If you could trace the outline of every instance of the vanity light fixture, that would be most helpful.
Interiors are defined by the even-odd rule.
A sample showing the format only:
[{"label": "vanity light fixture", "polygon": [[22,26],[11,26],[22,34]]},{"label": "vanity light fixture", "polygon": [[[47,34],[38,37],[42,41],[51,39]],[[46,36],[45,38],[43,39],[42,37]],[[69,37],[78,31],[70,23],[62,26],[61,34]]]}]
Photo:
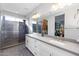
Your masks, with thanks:
[{"label": "vanity light fixture", "polygon": [[35,19],[41,16],[40,15],[39,13],[36,14],[31,17],[34,19]]}]

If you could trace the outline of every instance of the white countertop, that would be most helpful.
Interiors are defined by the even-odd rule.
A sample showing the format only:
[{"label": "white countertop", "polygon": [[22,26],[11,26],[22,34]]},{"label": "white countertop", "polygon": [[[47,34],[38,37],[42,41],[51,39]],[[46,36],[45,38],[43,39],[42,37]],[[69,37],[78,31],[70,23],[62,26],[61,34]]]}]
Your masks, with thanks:
[{"label": "white countertop", "polygon": [[31,34],[27,34],[27,36],[29,36],[33,38],[35,38],[42,41],[50,44],[53,45],[57,46],[61,48],[72,52],[78,55],[79,55],[79,43],[75,43],[67,41],[62,40],[64,41],[61,40],[57,40],[57,39],[46,36],[42,37],[41,34],[35,33]]}]

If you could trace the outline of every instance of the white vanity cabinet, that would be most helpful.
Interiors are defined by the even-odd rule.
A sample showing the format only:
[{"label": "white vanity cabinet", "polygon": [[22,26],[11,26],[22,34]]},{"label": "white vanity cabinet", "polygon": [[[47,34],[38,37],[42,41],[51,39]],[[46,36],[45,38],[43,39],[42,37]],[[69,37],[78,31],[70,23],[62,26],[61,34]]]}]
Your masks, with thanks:
[{"label": "white vanity cabinet", "polygon": [[26,36],[25,45],[34,55],[38,56],[39,54],[39,50],[37,46],[38,46],[37,41],[36,39]]},{"label": "white vanity cabinet", "polygon": [[64,49],[60,49],[55,47],[54,48],[53,56],[73,56],[75,55],[71,53],[63,50]]},{"label": "white vanity cabinet", "polygon": [[74,56],[76,55],[72,53],[68,51],[67,51],[62,48],[57,47],[53,45],[51,45],[39,39],[34,38],[32,37],[26,36],[25,46],[36,56]]},{"label": "white vanity cabinet", "polygon": [[35,39],[34,39],[30,37],[26,36],[26,40],[25,44],[28,49],[35,55],[36,55],[35,50]]},{"label": "white vanity cabinet", "polygon": [[25,47],[28,47],[28,43],[29,45],[28,40],[29,40],[28,36],[26,36],[25,43]]},{"label": "white vanity cabinet", "polygon": [[51,56],[75,56],[75,55],[69,52],[57,47],[51,46],[50,49],[51,52]]},{"label": "white vanity cabinet", "polygon": [[37,50],[39,51],[38,54],[40,56],[50,56],[51,55],[50,52],[51,52],[49,46],[51,46],[47,44],[38,40],[36,40],[37,42],[36,41]]},{"label": "white vanity cabinet", "polygon": [[30,37],[26,36],[26,40],[25,44],[26,46],[34,55],[39,56],[50,56],[51,54],[50,55],[49,45],[40,41]]}]

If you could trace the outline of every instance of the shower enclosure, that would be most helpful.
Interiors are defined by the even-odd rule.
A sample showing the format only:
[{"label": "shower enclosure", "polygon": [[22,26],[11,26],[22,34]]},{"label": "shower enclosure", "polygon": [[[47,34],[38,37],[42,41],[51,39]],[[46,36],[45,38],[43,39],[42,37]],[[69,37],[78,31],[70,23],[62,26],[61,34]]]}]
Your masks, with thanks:
[{"label": "shower enclosure", "polygon": [[[19,28],[21,24],[19,21],[8,21],[10,20],[6,19],[6,16],[0,16],[0,49],[2,49],[10,46],[17,45],[18,44],[23,42],[24,37],[25,36],[21,36],[23,35],[25,34],[19,32],[23,31],[23,28]],[[23,25],[23,22],[22,23]],[[21,37],[21,40],[20,38]],[[21,41],[22,41],[22,42],[21,42]]]}]

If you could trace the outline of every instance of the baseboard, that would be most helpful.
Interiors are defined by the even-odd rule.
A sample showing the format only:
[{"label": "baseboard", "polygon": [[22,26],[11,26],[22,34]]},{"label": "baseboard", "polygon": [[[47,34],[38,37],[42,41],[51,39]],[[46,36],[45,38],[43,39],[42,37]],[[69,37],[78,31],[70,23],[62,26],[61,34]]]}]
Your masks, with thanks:
[{"label": "baseboard", "polygon": [[12,47],[19,45],[24,43],[25,42],[20,42],[22,43],[19,43],[11,45],[4,47],[0,48],[0,50],[6,49]]}]

